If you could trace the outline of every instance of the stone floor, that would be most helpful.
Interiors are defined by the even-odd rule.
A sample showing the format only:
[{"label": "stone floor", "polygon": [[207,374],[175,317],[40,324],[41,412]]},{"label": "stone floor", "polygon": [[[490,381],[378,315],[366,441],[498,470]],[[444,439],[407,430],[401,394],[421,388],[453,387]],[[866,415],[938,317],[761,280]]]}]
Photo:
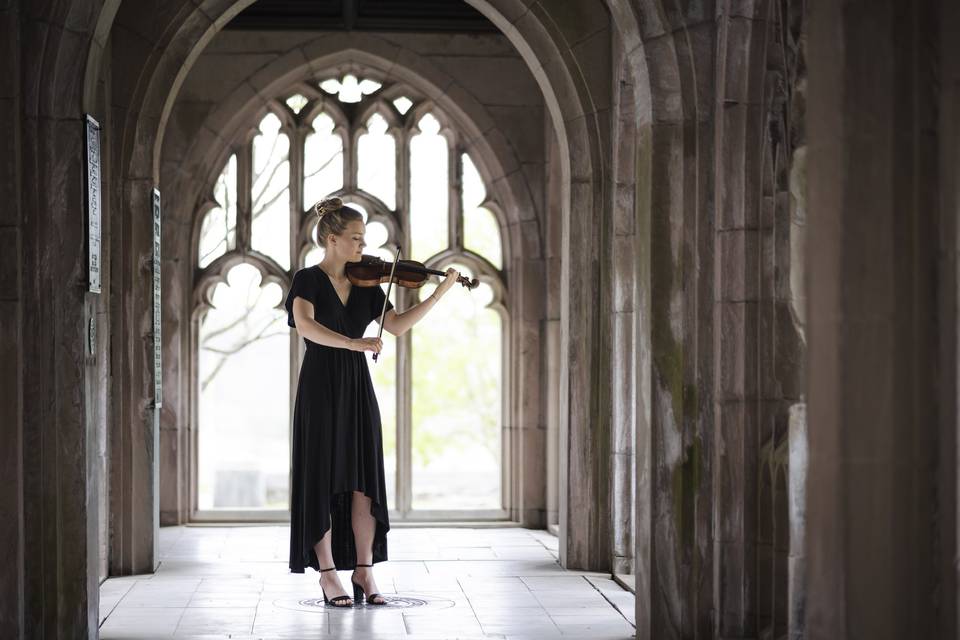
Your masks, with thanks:
[{"label": "stone floor", "polygon": [[[604,574],[565,570],[558,564],[557,538],[548,532],[519,528],[393,527],[389,535],[389,561],[375,565],[375,578],[389,605],[376,607],[371,605],[340,609],[324,605],[315,570],[301,575],[290,574],[287,567],[288,528],[284,526],[250,527],[172,527],[160,529],[160,566],[156,574],[107,579],[102,585],[100,597],[101,638],[369,638],[373,639],[496,638],[632,638],[634,634],[634,596]],[[339,572],[343,586],[350,590],[350,570]]]}]

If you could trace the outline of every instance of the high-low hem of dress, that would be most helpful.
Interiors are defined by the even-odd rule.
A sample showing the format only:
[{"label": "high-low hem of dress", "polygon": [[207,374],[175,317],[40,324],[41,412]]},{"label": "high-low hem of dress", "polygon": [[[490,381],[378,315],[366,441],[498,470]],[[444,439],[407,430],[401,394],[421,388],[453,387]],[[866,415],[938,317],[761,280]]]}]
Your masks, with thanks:
[{"label": "high-low hem of dress", "polygon": [[352,527],[352,495],[354,491],[362,491],[366,497],[371,499],[371,514],[375,520],[375,530],[371,564],[387,561],[387,540],[386,535],[390,528],[388,518],[378,515],[379,511],[386,512],[385,508],[363,489],[358,488],[338,491],[330,495],[330,514],[333,524],[322,528],[318,533],[305,535],[299,565],[291,557],[290,568],[291,573],[304,573],[307,566],[320,571],[319,561],[314,547],[332,527],[331,542],[331,553],[337,570],[354,570],[357,564],[355,539]]}]

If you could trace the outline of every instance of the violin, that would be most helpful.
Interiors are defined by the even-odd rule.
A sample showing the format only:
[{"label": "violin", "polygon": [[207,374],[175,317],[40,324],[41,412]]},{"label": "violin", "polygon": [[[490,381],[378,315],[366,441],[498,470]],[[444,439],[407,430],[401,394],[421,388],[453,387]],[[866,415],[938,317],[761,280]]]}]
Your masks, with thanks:
[{"label": "violin", "polygon": [[[428,280],[428,275],[447,275],[444,271],[426,268],[422,263],[412,260],[397,260],[393,263],[387,262],[376,256],[364,254],[359,262],[346,262],[345,267],[346,275],[352,284],[363,287],[375,286],[381,283],[395,281],[400,286],[407,288],[421,288]],[[461,275],[456,280],[468,289],[476,288],[480,283],[476,278],[471,279]]]},{"label": "violin", "polygon": [[[363,254],[359,262],[346,262],[345,267],[346,275],[353,285],[364,287],[377,286],[383,282],[389,283],[379,322],[378,338],[382,337],[383,325],[387,302],[394,281],[406,288],[421,288],[428,280],[429,275],[446,276],[445,272],[427,268],[422,263],[412,260],[400,260],[400,250],[393,263],[389,263],[376,256]],[[461,275],[456,280],[470,291],[480,284],[477,278],[470,279]],[[377,361],[379,353],[373,353],[373,361]]]}]

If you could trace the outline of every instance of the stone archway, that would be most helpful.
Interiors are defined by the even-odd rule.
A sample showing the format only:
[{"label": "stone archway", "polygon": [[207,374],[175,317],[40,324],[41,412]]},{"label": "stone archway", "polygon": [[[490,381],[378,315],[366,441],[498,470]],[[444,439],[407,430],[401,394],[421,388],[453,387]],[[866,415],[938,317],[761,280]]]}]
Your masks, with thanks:
[{"label": "stone archway", "polygon": [[[527,273],[539,263],[541,253],[536,206],[516,151],[485,107],[454,79],[424,57],[385,38],[367,34],[325,34],[312,40],[300,41],[269,64],[247,76],[234,79],[208,115],[188,133],[175,131],[164,149],[161,179],[172,194],[165,207],[171,223],[182,229],[195,228],[197,203],[203,202],[232,145],[249,135],[249,128],[269,106],[268,99],[292,90],[320,71],[348,65],[371,70],[381,82],[397,82],[444,111],[462,135],[463,147],[476,161],[478,169],[490,189],[491,206],[501,213],[506,255],[512,256],[502,270],[508,286],[510,319],[506,326],[505,379],[520,378],[517,371],[522,360],[519,347],[537,353],[537,319],[541,313],[543,291]],[[183,233],[169,252],[178,259],[165,276],[165,287],[175,293],[168,332],[173,342],[166,358],[178,363],[171,382],[186,392],[173,400],[161,429],[161,474],[168,474],[160,500],[162,522],[183,523],[190,515],[189,467],[195,438],[189,432],[194,404],[188,400],[194,386],[189,380],[193,359],[187,334],[189,313],[194,303],[187,285],[193,279],[192,238]],[[505,475],[514,491],[506,497],[511,519],[541,527],[538,493],[521,494],[516,487],[542,482],[538,465],[525,464],[524,460],[539,458],[537,435],[538,407],[528,397],[535,392],[532,385],[505,385],[504,449],[519,454],[504,456]],[[536,380],[537,360],[532,357],[524,374]]]},{"label": "stone archway", "polygon": [[[597,384],[603,364],[601,326],[592,311],[600,305],[601,265],[593,258],[601,252],[603,231],[609,219],[610,146],[608,123],[611,116],[609,74],[585,75],[586,62],[610,68],[610,20],[605,6],[598,1],[550,12],[541,6],[509,1],[468,0],[506,35],[521,54],[539,84],[556,133],[559,165],[560,248],[559,265],[560,313],[557,352],[547,356],[559,370],[556,414],[559,419],[558,501],[561,564],[572,568],[597,569],[609,567],[611,540],[609,504],[598,497],[605,494],[609,477],[606,462],[610,448],[609,420],[605,419]],[[571,526],[573,512],[577,514],[577,526]]]},{"label": "stone archway", "polygon": [[[76,40],[86,55],[69,55],[73,61],[88,61],[85,87],[74,81],[77,102],[89,101],[102,77],[96,70],[109,52],[111,97],[117,108],[110,150],[115,177],[108,186],[116,252],[112,257],[119,297],[110,314],[118,337],[113,355],[117,385],[112,406],[114,463],[130,475],[116,481],[126,492],[113,494],[112,512],[117,531],[111,565],[117,573],[151,570],[154,560],[157,495],[156,442],[156,412],[151,406],[151,381],[148,364],[149,289],[144,285],[143,263],[150,252],[148,217],[150,189],[159,181],[162,142],[170,107],[191,64],[215,32],[249,2],[210,0],[198,4],[154,2],[97,6],[59,4],[51,23],[69,22],[73,31],[90,35]],[[559,417],[563,424],[564,450],[577,452],[565,459],[561,494],[563,562],[569,566],[599,568],[609,563],[610,525],[607,510],[595,497],[607,488],[603,452],[610,443],[589,432],[595,420],[609,434],[596,384],[606,361],[596,355],[604,346],[601,328],[589,312],[600,300],[598,292],[609,276],[592,258],[600,251],[603,225],[609,225],[611,172],[608,122],[611,117],[608,74],[584,74],[591,62],[609,66],[610,23],[603,4],[593,3],[552,14],[541,7],[511,1],[481,2],[473,3],[502,29],[522,54],[545,94],[559,141],[559,183],[562,237],[559,273],[561,300]],[[582,526],[571,526],[570,512],[585,506],[589,515]],[[74,330],[71,344],[81,353],[84,335]],[[666,163],[665,175],[676,183],[676,168]],[[659,155],[677,147],[669,143],[650,152]],[[636,290],[645,296],[649,288],[639,284]],[[598,216],[572,215],[577,212],[598,212]],[[86,518],[90,512],[81,504],[79,514]],[[668,209],[683,201],[676,195]],[[85,48],[95,39],[95,51]],[[648,374],[642,365],[639,380]],[[44,58],[56,65],[57,56]],[[56,93],[59,100],[70,91]],[[57,383],[69,386],[66,377]]]},{"label": "stone archway", "polygon": [[[602,89],[606,81],[601,73],[587,80],[576,64],[576,55],[605,57],[607,32],[601,28],[592,39],[571,48],[567,41],[576,40],[576,31],[592,25],[574,19],[563,25],[570,33],[551,33],[549,16],[525,12],[519,3],[477,4],[478,8],[503,30],[521,52],[541,86],[552,97],[546,99],[558,129],[563,161],[561,186],[565,225],[570,221],[569,211],[604,210],[604,153],[609,152],[608,134],[602,125],[608,100]],[[148,55],[149,64],[133,83],[120,152],[120,171],[123,176],[123,211],[148,212],[148,193],[159,174],[159,151],[169,107],[185,74],[214,31],[249,2],[205,2],[202,7],[162,10],[168,20],[139,25],[135,33],[158,33],[159,52]],[[569,418],[574,427],[572,438],[580,455],[569,460],[573,466],[567,477],[577,477],[578,482],[563,481],[574,502],[587,506],[605,483],[602,466],[587,462],[595,457],[588,426],[599,407],[589,384],[596,366],[593,343],[597,328],[588,314],[597,301],[592,298],[596,269],[588,257],[596,253],[597,239],[589,217],[579,215],[565,232],[564,256],[576,256],[576,265],[565,259],[561,284],[563,308],[570,311],[562,322],[561,352],[569,355],[561,370],[561,419]],[[120,423],[131,425],[132,441],[153,452],[150,423],[157,418],[141,409],[149,399],[149,377],[142,376],[147,362],[141,349],[135,350],[124,360],[132,382],[120,389],[126,412]],[[601,566],[609,561],[609,524],[605,508],[594,509],[589,525],[569,531],[574,539],[566,543],[567,527],[561,527],[563,561],[570,566]],[[147,231],[134,215],[124,240],[131,257],[145,255],[149,247]],[[130,260],[126,268],[131,275],[129,299],[132,309],[149,309],[147,291],[136,283],[136,260]],[[156,493],[129,510],[115,515],[130,523],[155,517]],[[146,322],[145,312],[131,312],[124,322],[128,335],[134,335],[132,328]],[[126,24],[123,5],[114,26]],[[570,238],[585,239],[590,245],[570,245]],[[148,554],[131,562],[131,566],[143,566]],[[149,9],[138,7],[139,16],[150,16]],[[156,472],[146,462],[146,478]]]},{"label": "stone archway", "polygon": [[[607,506],[596,498],[606,490],[605,452],[609,452],[609,423],[597,383],[609,363],[601,353],[607,348],[602,328],[590,311],[601,303],[600,291],[609,281],[609,274],[592,257],[601,252],[604,230],[610,226],[611,168],[609,74],[585,74],[583,69],[598,63],[609,67],[610,22],[604,5],[599,2],[552,14],[538,5],[530,8],[518,1],[476,2],[472,3],[500,27],[521,53],[544,92],[557,134],[562,247],[559,263],[560,323],[558,408],[563,444],[561,450],[575,453],[561,458],[561,554],[565,566],[600,569],[610,562],[610,520]],[[111,188],[118,220],[116,258],[123,304],[116,312],[122,351],[116,354],[117,376],[123,381],[117,390],[114,417],[122,444],[115,460],[131,472],[130,483],[138,491],[112,506],[123,554],[114,565],[118,573],[152,569],[155,528],[142,526],[157,519],[156,413],[150,406],[151,382],[143,327],[148,325],[149,291],[143,284],[142,262],[149,253],[148,192],[159,179],[162,142],[171,106],[186,73],[214,32],[250,2],[209,1],[197,4],[150,3],[126,10],[123,4],[112,21],[112,83],[119,108],[114,151],[117,178]],[[675,403],[676,368],[669,349],[658,363],[656,350],[642,347],[638,362],[638,418]],[[649,166],[672,186],[661,191],[643,185],[654,207],[691,221],[685,233],[695,233],[702,185],[693,199],[683,200],[681,186],[690,179],[670,161]],[[697,148],[695,140],[676,136],[688,120],[671,122],[644,142],[644,153],[666,160]],[[641,258],[635,288],[639,297],[650,295],[643,274],[651,245],[642,226],[637,240]],[[670,277],[680,246],[667,243],[665,293],[676,298],[684,288]],[[651,452],[661,449],[655,429],[644,429],[640,437],[647,439],[639,467],[649,463]],[[668,391],[656,391],[647,404],[644,389],[651,369],[656,380],[668,380]],[[676,110],[676,91],[665,90],[667,110]],[[649,333],[639,321],[637,345],[646,345]],[[669,326],[669,317],[646,325],[653,328]],[[571,512],[589,514],[572,526]],[[672,235],[668,222],[659,228],[664,239]],[[535,345],[536,336],[526,335],[517,339]],[[652,544],[648,541],[644,557],[652,557]],[[698,163],[684,165],[688,177]],[[590,431],[595,423],[600,426],[600,437]],[[641,316],[651,308],[640,301]]]},{"label": "stone archway", "polygon": [[[155,448],[157,416],[150,407],[151,389],[146,342],[137,328],[148,325],[149,291],[142,283],[141,262],[150,251],[149,228],[144,222],[149,206],[149,191],[159,178],[159,157],[166,121],[180,85],[193,62],[215,31],[250,2],[207,1],[198,5],[140,5],[127,11],[122,4],[114,19],[112,32],[115,67],[112,80],[123,108],[121,134],[117,136],[117,210],[127,212],[118,231],[124,252],[118,272],[124,275],[123,316],[115,319],[121,326],[122,344],[137,346],[121,354],[118,369],[122,382],[117,392],[115,419],[127,434],[114,459],[133,472],[130,484],[142,489],[134,499],[114,503],[113,514],[122,538],[117,543],[130,553],[113,564],[120,572],[151,569],[154,532],[137,528],[156,519]],[[603,209],[603,152],[610,147],[602,123],[607,100],[576,68],[576,55],[604,55],[607,33],[572,49],[566,42],[576,39],[576,30],[591,26],[574,20],[563,26],[573,33],[551,33],[550,16],[526,13],[519,3],[504,3],[501,7],[479,2],[477,7],[503,29],[528,62],[539,84],[553,97],[548,99],[561,142],[563,173],[561,203],[564,211]],[[591,367],[561,367],[562,402],[569,402],[569,409],[558,412],[561,417],[569,416],[574,426],[573,439],[584,455],[572,461],[571,477],[578,477],[574,500],[587,500],[602,484],[602,470],[585,462],[592,457],[587,427],[596,408],[589,385]],[[591,362],[595,329],[588,314],[594,271],[588,258],[595,250],[567,246],[565,253],[575,252],[579,264],[566,268],[560,282],[565,309],[576,310],[577,318],[565,317],[562,343],[572,362]],[[589,527],[578,528],[563,549],[573,551],[572,566],[599,565],[587,557],[598,549],[605,561],[609,527],[604,509],[597,509]],[[595,238],[588,218],[581,216],[574,221],[582,227],[566,230],[565,238]],[[589,80],[604,84],[602,73]],[[124,48],[124,60],[117,57],[118,48]],[[134,459],[138,452],[147,452],[146,458]]]}]

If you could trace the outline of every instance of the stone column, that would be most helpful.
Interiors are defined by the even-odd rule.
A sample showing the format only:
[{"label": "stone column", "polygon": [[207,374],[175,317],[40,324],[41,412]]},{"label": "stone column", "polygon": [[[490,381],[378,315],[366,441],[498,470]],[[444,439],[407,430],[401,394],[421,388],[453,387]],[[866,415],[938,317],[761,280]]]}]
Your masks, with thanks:
[{"label": "stone column", "polygon": [[611,120],[611,139],[615,141],[612,168],[614,179],[611,183],[612,222],[605,250],[610,257],[611,289],[609,310],[604,321],[611,336],[610,386],[613,391],[610,397],[611,409],[610,493],[612,501],[612,572],[616,574],[634,574],[635,470],[634,444],[636,437],[636,388],[635,384],[636,352],[634,345],[637,265],[635,228],[636,138],[637,116],[636,97],[621,38],[614,37],[615,58],[611,69],[615,115]]},{"label": "stone column", "polygon": [[54,3],[38,1],[0,4],[0,66],[5,71],[0,82],[0,112],[7,126],[0,176],[0,307],[0,508],[3,514],[0,541],[7,554],[0,576],[0,631],[5,638],[96,636],[98,599],[96,491],[93,476],[94,437],[88,420],[89,398],[105,390],[88,387],[87,321],[96,305],[87,290],[87,271],[83,120],[80,111],[83,69],[97,11],[92,2]]},{"label": "stone column", "polygon": [[632,225],[636,269],[633,288],[635,390],[634,401],[635,439],[633,443],[635,496],[634,549],[637,637],[662,639],[709,636],[713,623],[713,459],[713,340],[714,216],[713,212],[714,66],[717,45],[713,2],[696,3],[679,10],[664,11],[662,3],[637,0],[628,3],[611,0],[607,3],[620,32],[636,98],[635,214]]},{"label": "stone column", "polygon": [[581,88],[581,100],[591,97],[582,113],[563,114],[568,147],[559,150],[570,158],[569,210],[562,220],[561,240],[560,403],[560,561],[569,569],[609,570],[611,542],[608,457],[610,444],[609,386],[602,373],[608,367],[609,345],[601,318],[610,279],[600,257],[609,225],[609,174],[602,168],[609,165],[610,41],[609,15],[588,13],[594,24],[584,24],[575,12],[556,11],[548,17],[559,22],[567,42],[580,42],[569,54],[589,69],[591,84]]},{"label": "stone column", "polygon": [[761,490],[759,385],[760,314],[768,308],[770,295],[761,296],[762,285],[768,285],[766,265],[761,265],[761,242],[770,229],[761,213],[763,190],[761,171],[763,146],[755,136],[763,130],[763,85],[747,71],[759,66],[756,72],[762,80],[765,65],[756,63],[762,47],[751,47],[751,40],[763,42],[765,25],[759,16],[743,15],[726,4],[718,13],[717,95],[716,201],[717,205],[714,314],[715,386],[714,394],[716,451],[713,455],[715,576],[716,630],[717,637],[755,637],[758,632],[758,568],[761,563],[758,524],[758,498]]},{"label": "stone column", "polygon": [[[936,424],[944,407],[937,386],[953,380],[948,398],[955,403],[955,373],[941,369],[945,359],[955,371],[956,351],[945,355],[938,325],[938,247],[945,229],[937,211],[942,172],[938,166],[937,108],[940,56],[935,3],[878,2],[816,2],[810,6],[809,44],[808,247],[807,258],[809,350],[808,403],[809,463],[806,536],[807,576],[806,637],[811,640],[849,638],[955,638],[955,621],[946,626],[940,616],[944,607],[955,607],[956,590],[941,577],[956,554],[954,479],[946,483],[937,474],[945,465],[953,471],[955,439],[946,450]],[[950,328],[955,333],[955,311],[951,309]]]},{"label": "stone column", "polygon": [[789,518],[790,522],[789,535],[790,548],[788,574],[788,640],[801,640],[805,639],[806,579],[805,536],[806,528],[806,499],[805,494],[808,465],[806,407],[802,402],[791,407],[789,423]]},{"label": "stone column", "polygon": [[0,627],[16,639],[24,634],[24,593],[23,589],[24,549],[22,440],[23,344],[21,332],[23,299],[22,239],[23,235],[21,206],[20,177],[21,118],[20,15],[18,3],[5,2],[0,7],[0,115],[9,133],[0,138],[0,230],[0,514],[0,544],[7,552],[4,571],[0,575]]},{"label": "stone column", "polygon": [[544,138],[546,165],[545,169],[544,220],[543,240],[544,258],[545,312],[541,330],[544,347],[543,367],[544,371],[541,395],[541,411],[546,429],[547,457],[545,478],[546,522],[548,528],[559,526],[559,457],[561,453],[559,446],[559,394],[560,298],[560,264],[561,198],[559,150],[553,120],[546,112]]},{"label": "stone column", "polygon": [[960,632],[960,596],[957,557],[960,541],[958,537],[958,487],[960,483],[957,448],[960,435],[958,404],[960,400],[960,379],[958,373],[960,334],[960,275],[958,271],[958,254],[960,250],[960,136],[960,37],[960,4],[952,0],[942,0],[940,4],[939,31],[941,47],[939,125],[940,160],[939,245],[937,275],[939,302],[939,415],[938,468],[939,536],[946,548],[942,550],[937,575],[938,591],[943,594],[938,618],[941,638],[956,638]]}]

